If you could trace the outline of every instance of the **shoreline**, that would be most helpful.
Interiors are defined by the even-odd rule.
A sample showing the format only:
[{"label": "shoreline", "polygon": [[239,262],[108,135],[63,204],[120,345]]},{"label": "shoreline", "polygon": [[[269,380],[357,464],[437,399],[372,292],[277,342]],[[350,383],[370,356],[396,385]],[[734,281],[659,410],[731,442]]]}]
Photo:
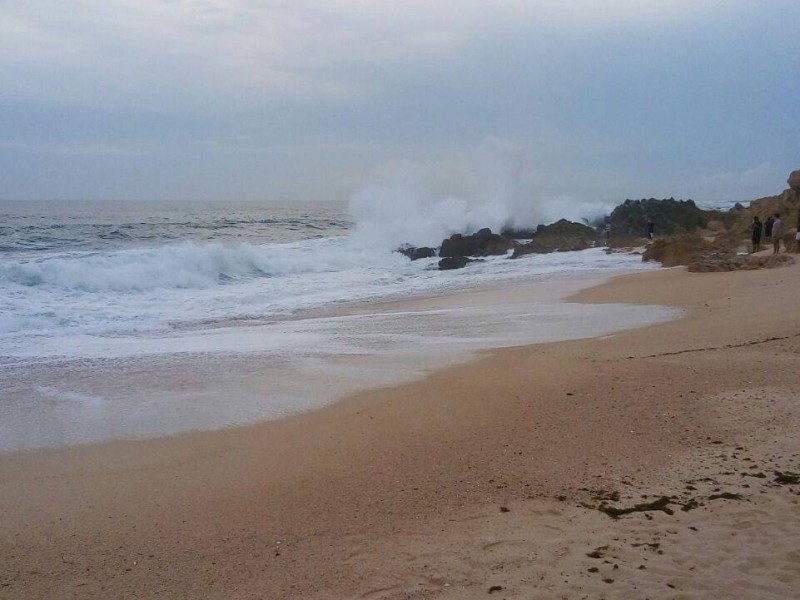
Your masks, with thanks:
[{"label": "shoreline", "polygon": [[[475,361],[482,353],[498,348],[602,335],[676,317],[675,310],[661,306],[627,307],[619,304],[594,307],[564,301],[578,290],[608,281],[608,274],[578,273],[531,281],[515,281],[502,286],[465,288],[438,295],[421,295],[312,311],[294,319],[256,326],[222,328],[199,342],[196,352],[169,351],[177,342],[168,342],[164,354],[75,358],[18,366],[4,378],[6,404],[0,426],[0,452],[35,451],[125,440],[142,440],[256,424],[276,420],[339,402],[350,395],[422,379],[434,371]],[[239,349],[235,351],[219,351],[220,344]],[[273,348],[268,351],[257,351],[259,343]]]},{"label": "shoreline", "polygon": [[[799,409],[793,400],[800,324],[785,309],[800,291],[797,265],[776,270],[694,275],[678,269],[629,274],[571,297],[580,302],[668,303],[686,309],[683,319],[597,338],[509,348],[484,353],[477,361],[434,372],[423,380],[355,395],[334,405],[271,423],[162,439],[0,457],[0,511],[11,516],[0,525],[1,552],[14,558],[0,573],[0,597],[31,598],[62,596],[155,598],[171,596],[309,598],[484,598],[490,585],[500,585],[510,598],[532,593],[609,593],[608,582],[577,573],[589,559],[582,550],[607,534],[605,515],[579,507],[600,490],[648,491],[660,481],[680,479],[681,465],[716,450],[715,441],[734,448],[746,438],[751,460],[765,464],[768,450],[780,443],[787,461],[780,469],[797,469]],[[627,573],[628,580],[643,588],[648,572]],[[782,575],[786,585],[797,585],[800,575],[789,568]],[[554,568],[569,574],[561,581],[548,572]],[[797,512],[790,499],[776,507]],[[561,532],[547,537],[545,524]],[[772,544],[792,544],[790,535]],[[530,576],[539,568],[544,580]]]}]

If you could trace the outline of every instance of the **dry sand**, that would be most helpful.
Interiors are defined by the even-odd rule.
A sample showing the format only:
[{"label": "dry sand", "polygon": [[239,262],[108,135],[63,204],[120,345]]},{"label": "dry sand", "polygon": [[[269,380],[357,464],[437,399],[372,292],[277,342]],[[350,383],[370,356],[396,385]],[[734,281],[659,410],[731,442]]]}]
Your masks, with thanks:
[{"label": "dry sand", "polygon": [[[500,350],[414,383],[360,394],[336,405],[279,422],[145,442],[111,444],[0,457],[0,598],[420,598],[797,598],[800,587],[800,485],[776,481],[777,473],[800,472],[800,320],[794,307],[800,295],[800,265],[765,271],[695,274],[676,269],[626,276],[579,294],[574,301],[666,304],[687,308],[685,319],[603,338]],[[655,508],[613,518],[596,509],[602,506],[624,508],[655,501]]]}]

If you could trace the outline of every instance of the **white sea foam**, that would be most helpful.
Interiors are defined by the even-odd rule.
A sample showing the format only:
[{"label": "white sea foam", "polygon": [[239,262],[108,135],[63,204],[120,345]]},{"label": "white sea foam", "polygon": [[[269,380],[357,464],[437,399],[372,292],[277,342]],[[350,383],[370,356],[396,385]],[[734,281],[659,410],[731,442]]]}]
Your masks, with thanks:
[{"label": "white sea foam", "polygon": [[[296,274],[329,272],[369,264],[372,253],[328,239],[310,242],[259,246],[248,244],[206,244],[186,243],[169,245],[148,249],[135,249],[103,254],[97,252],[57,254],[38,260],[8,261],[0,266],[0,280],[26,287],[42,287],[67,291],[100,292],[138,292],[159,289],[204,289],[231,281],[262,277],[276,277]],[[391,257],[381,257],[381,262],[391,261]]]},{"label": "white sea foam", "polygon": [[[59,254],[43,260],[5,264],[0,286],[6,292],[0,322],[1,356],[73,356],[84,340],[98,336],[109,353],[112,346],[147,349],[145,345],[125,339],[126,335],[186,336],[186,330],[197,330],[243,319],[263,321],[339,303],[432,293],[457,287],[481,285],[566,272],[611,272],[645,267],[636,256],[609,255],[599,249],[528,257],[512,261],[505,257],[492,257],[458,273],[434,270],[436,258],[412,262],[397,253],[363,247],[357,238],[336,238],[277,245],[203,246],[184,244],[147,250],[129,250],[106,254]],[[213,351],[204,343],[203,351]]]},{"label": "white sea foam", "polygon": [[[431,305],[410,303],[397,310],[364,306],[350,314],[301,318],[247,326],[233,326],[177,333],[163,337],[127,336],[118,340],[89,335],[72,339],[72,360],[37,365],[7,373],[2,383],[4,395],[0,408],[0,451],[168,435],[195,429],[211,429],[277,418],[323,405],[358,390],[408,381],[445,366],[464,361],[483,349],[602,335],[675,317],[679,312],[666,308],[612,304],[589,306],[561,302],[559,298],[588,284],[586,280],[549,280],[546,285],[511,286],[501,294],[462,293],[442,298]],[[60,341],[52,348],[43,348],[45,353],[58,351]]]}]

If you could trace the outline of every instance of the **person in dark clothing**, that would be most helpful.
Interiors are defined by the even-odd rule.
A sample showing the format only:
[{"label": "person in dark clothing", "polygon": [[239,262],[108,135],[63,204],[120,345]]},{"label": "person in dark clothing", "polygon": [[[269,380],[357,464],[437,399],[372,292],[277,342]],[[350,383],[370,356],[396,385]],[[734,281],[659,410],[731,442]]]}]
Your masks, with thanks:
[{"label": "person in dark clothing", "polygon": [[770,242],[772,237],[772,229],[774,221],[774,218],[771,214],[767,219],[764,224],[764,237],[766,242]]},{"label": "person in dark clothing", "polygon": [[760,252],[760,248],[762,233],[762,224],[758,216],[755,216],[753,220],[752,229],[752,253]]},{"label": "person in dark clothing", "polygon": [[648,217],[646,225],[647,225],[647,233],[648,239],[653,239],[654,237],[654,223],[652,219]]}]

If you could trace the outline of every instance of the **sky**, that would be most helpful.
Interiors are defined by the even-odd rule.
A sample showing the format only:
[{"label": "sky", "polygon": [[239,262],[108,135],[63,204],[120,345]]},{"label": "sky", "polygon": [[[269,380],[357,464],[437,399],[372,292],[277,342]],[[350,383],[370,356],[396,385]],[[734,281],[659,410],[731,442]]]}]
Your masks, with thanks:
[{"label": "sky", "polygon": [[25,0],[0,0],[0,199],[343,201],[408,172],[439,196],[488,199],[505,194],[582,204],[616,203],[627,198],[670,197],[707,201],[746,200],[781,192],[790,171],[800,167],[800,3],[795,0],[593,0]]}]

